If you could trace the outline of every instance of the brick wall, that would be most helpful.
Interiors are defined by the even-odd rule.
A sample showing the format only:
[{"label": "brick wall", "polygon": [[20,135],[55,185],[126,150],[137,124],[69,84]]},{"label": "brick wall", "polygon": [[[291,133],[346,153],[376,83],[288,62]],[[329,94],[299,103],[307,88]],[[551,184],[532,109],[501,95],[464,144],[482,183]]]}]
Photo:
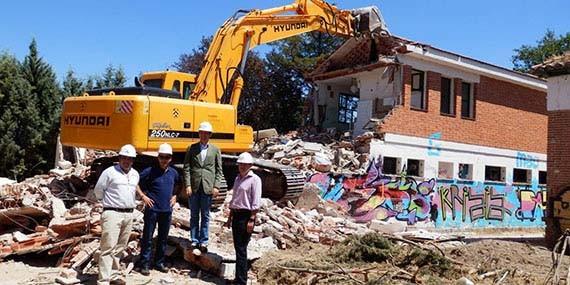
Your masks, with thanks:
[{"label": "brick wall", "polygon": [[403,66],[403,106],[395,110],[384,122],[380,127],[380,133],[393,133],[421,137],[428,137],[431,133],[442,132],[442,140],[532,152],[547,153],[547,132],[546,93],[484,76],[480,77],[480,83],[473,85],[475,101],[474,109],[475,119],[461,119],[461,79],[457,78],[453,79],[455,102],[455,115],[440,115],[440,104],[441,74],[427,71],[427,110],[414,110],[410,108],[411,96],[411,66]]},{"label": "brick wall", "polygon": [[547,209],[548,213],[546,220],[546,241],[548,246],[553,246],[557,239],[561,234],[561,227],[559,219],[552,219],[554,208],[554,200],[558,200],[563,191],[570,187],[570,152],[570,110],[563,110],[559,111],[552,111],[548,112],[548,150],[547,167],[548,203]]}]

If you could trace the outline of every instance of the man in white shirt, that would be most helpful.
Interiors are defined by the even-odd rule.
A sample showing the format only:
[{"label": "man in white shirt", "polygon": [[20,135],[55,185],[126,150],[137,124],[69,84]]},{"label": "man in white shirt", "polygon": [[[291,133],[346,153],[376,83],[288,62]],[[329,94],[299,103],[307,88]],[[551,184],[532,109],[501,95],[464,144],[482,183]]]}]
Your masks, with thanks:
[{"label": "man in white shirt", "polygon": [[120,258],[127,245],[132,228],[133,220],[133,211],[136,205],[135,198],[139,180],[139,175],[137,171],[132,168],[133,161],[136,156],[136,150],[132,145],[128,144],[122,147],[119,153],[119,164],[110,167],[103,171],[94,189],[94,193],[98,200],[102,202],[103,208],[103,212],[101,218],[102,231],[100,244],[99,273],[97,284],[125,284],[124,280],[120,279],[119,272],[112,270],[118,270],[120,267]]}]

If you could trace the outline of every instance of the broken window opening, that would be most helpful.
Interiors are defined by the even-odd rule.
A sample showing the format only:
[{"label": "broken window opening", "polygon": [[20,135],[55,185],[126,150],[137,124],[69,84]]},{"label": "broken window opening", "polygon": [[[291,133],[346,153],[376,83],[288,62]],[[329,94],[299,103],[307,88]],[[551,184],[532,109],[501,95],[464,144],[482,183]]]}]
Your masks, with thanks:
[{"label": "broken window opening", "polygon": [[531,182],[532,174],[530,169],[522,169],[514,168],[513,171],[513,183],[525,183],[530,184]]},{"label": "broken window opening", "polygon": [[352,124],[356,122],[357,114],[357,109],[359,98],[345,93],[340,93],[339,96],[338,122],[341,123]]},{"label": "broken window opening", "polygon": [[410,159],[408,159],[407,162],[406,175],[411,176],[419,177],[423,177],[424,160]]},{"label": "broken window opening", "polygon": [[451,162],[444,162],[440,161],[439,163],[438,161],[438,178],[443,179],[453,179],[453,163]]},{"label": "broken window opening", "polygon": [[384,174],[391,175],[397,175],[400,168],[400,160],[399,158],[389,157],[383,157],[382,173]]},{"label": "broken window opening", "polygon": [[546,185],[547,183],[547,172],[545,171],[539,171],[539,175],[538,184],[541,185]]},{"label": "broken window opening", "polygon": [[458,177],[459,179],[468,180],[473,180],[473,165],[471,164],[459,163],[458,168]]},{"label": "broken window opening", "polygon": [[506,169],[505,167],[491,166],[485,166],[485,179],[486,181],[497,182],[505,182],[505,175]]}]

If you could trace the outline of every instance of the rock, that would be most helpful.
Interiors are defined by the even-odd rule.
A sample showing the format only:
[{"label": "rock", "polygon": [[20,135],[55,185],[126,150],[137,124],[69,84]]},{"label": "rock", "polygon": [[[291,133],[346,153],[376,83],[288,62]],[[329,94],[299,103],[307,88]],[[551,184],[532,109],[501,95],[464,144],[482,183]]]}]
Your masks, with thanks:
[{"label": "rock", "polygon": [[164,277],[159,280],[159,284],[175,284],[175,280],[171,277]]},{"label": "rock", "polygon": [[52,169],[48,172],[51,174],[53,174],[57,176],[66,176],[72,173],[73,171],[74,170],[70,168],[68,169]]},{"label": "rock", "polygon": [[270,128],[272,129],[266,129],[262,130],[254,131],[254,140],[257,141],[259,140],[278,136],[278,133],[276,129],[274,128]]},{"label": "rock", "polygon": [[332,166],[332,162],[327,158],[323,156],[319,155],[315,155],[313,158],[313,160],[312,164],[314,169],[320,172],[328,172],[331,170]]},{"label": "rock", "polygon": [[12,234],[13,235],[13,239],[17,242],[22,242],[27,241],[31,238],[28,238],[28,236],[18,231],[17,231]]},{"label": "rock", "polygon": [[77,284],[81,282],[81,280],[77,278],[66,278],[59,276],[55,278],[56,283],[60,284],[67,285]]}]

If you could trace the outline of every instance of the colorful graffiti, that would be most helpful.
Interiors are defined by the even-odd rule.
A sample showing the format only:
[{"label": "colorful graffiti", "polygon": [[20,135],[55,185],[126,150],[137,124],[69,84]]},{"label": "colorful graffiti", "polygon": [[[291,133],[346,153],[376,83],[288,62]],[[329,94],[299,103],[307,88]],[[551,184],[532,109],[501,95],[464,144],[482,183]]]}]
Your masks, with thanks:
[{"label": "colorful graffiti", "polygon": [[371,164],[368,174],[360,177],[333,176],[328,174],[315,174],[308,181],[319,186],[321,196],[325,199],[337,202],[349,212],[357,222],[367,222],[374,219],[387,221],[393,219],[406,222],[411,225],[421,222],[431,222],[437,227],[447,228],[458,227],[539,227],[545,225],[542,220],[546,198],[546,190],[535,183],[531,185],[511,185],[496,183],[486,183],[431,179],[424,181],[417,181],[413,178],[404,176],[393,177],[382,175],[380,161]]}]

